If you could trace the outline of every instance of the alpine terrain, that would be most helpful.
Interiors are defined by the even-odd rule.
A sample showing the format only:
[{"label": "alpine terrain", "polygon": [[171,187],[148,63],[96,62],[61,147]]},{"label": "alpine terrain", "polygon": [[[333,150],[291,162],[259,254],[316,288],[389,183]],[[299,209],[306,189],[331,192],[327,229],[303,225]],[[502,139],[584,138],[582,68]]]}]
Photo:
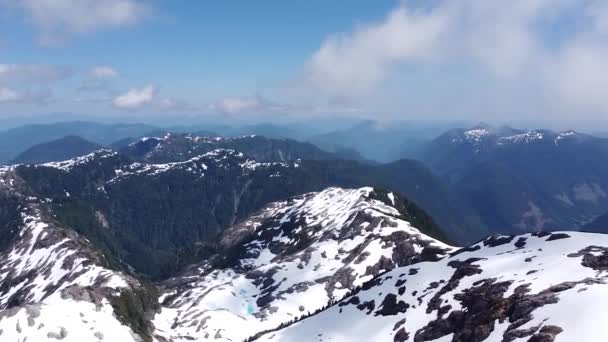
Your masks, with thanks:
[{"label": "alpine terrain", "polygon": [[484,225],[493,233],[509,232],[514,234],[544,230],[580,229],[608,210],[608,140],[570,130],[558,132],[547,130],[519,130],[504,126],[496,127],[482,124],[469,129],[454,129],[443,134],[428,144],[418,156],[448,183],[452,191],[465,201],[479,216]]},{"label": "alpine terrain", "polygon": [[0,0],[0,153],[0,342],[608,342],[608,90],[608,0],[171,1],[149,0]]},{"label": "alpine terrain", "polygon": [[[574,335],[590,342],[608,334],[601,323],[603,298],[608,294],[608,238],[602,234],[567,232],[539,233],[514,236],[493,235],[465,248],[456,247],[453,235],[401,192],[373,186],[358,186],[376,166],[347,163],[308,144],[257,137],[217,138],[170,134],[163,137],[140,138],[116,151],[102,149],[76,158],[33,165],[19,164],[0,168],[0,341],[19,341],[341,341],[573,341]],[[354,175],[338,177],[346,165],[356,165]]]}]

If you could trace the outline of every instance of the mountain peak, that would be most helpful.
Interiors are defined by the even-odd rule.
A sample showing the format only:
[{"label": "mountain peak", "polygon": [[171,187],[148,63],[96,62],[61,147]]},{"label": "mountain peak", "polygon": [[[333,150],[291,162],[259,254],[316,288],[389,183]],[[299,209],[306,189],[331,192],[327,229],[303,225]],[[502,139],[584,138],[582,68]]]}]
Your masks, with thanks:
[{"label": "mountain peak", "polygon": [[479,122],[474,126],[470,129],[472,130],[481,129],[489,130],[493,130],[494,128],[494,126],[488,123],[482,121],[480,122]]},{"label": "mountain peak", "polygon": [[61,138],[35,145],[18,155],[12,162],[16,164],[38,164],[46,162],[66,160],[70,158],[87,154],[102,148],[100,145],[88,141],[77,135],[68,135]]},{"label": "mountain peak", "polygon": [[101,149],[85,155],[61,161],[44,163],[39,165],[46,167],[60,169],[64,171],[71,171],[75,166],[83,165],[96,160],[104,159],[113,157],[118,155],[118,153],[108,149]]},{"label": "mountain peak", "polygon": [[485,136],[491,135],[495,134],[491,128],[473,128],[464,132],[465,138],[469,140],[478,140]]},{"label": "mountain peak", "polygon": [[[510,340],[516,336],[528,340],[559,341],[595,340],[608,334],[608,328],[597,324],[597,318],[604,315],[603,298],[608,295],[606,265],[607,247],[607,236],[599,234],[557,232],[508,236],[494,236],[433,263],[417,264],[392,270],[329,308],[287,327],[271,331],[257,337],[255,341],[307,341],[319,336],[328,341],[407,341],[456,340],[497,341]],[[571,319],[571,310],[575,307],[586,309],[577,311],[577,319]]]},{"label": "mountain peak", "polygon": [[[373,278],[396,267],[423,261],[438,260],[455,249],[426,235],[401,218],[402,214],[395,206],[401,199],[393,193],[386,193],[389,204],[376,198],[383,197],[373,188],[346,189],[333,187],[319,192],[297,196],[286,201],[272,203],[256,214],[227,230],[222,239],[225,250],[220,252],[178,278],[167,281],[163,292],[168,294],[162,304],[169,309],[154,319],[160,335],[167,339],[185,338],[194,340],[213,335],[220,331],[223,339],[236,341],[243,340],[267,329],[271,329],[293,320],[295,316],[314,312],[340,299]],[[228,327],[235,320],[239,320],[239,330]]]},{"label": "mountain peak", "polygon": [[536,130],[532,130],[527,132],[513,135],[500,137],[497,142],[499,145],[504,144],[515,143],[513,144],[523,143],[527,144],[544,139],[547,133],[546,131]]}]

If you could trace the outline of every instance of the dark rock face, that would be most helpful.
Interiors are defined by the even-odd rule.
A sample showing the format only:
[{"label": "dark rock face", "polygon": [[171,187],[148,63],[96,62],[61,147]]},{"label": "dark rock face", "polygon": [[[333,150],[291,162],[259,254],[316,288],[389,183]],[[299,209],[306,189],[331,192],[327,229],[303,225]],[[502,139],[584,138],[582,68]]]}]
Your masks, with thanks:
[{"label": "dark rock face", "polygon": [[473,252],[481,249],[481,246],[477,245],[473,245],[475,246],[465,247],[467,248],[462,248],[451,254],[451,257],[454,257],[462,253],[471,252]]},{"label": "dark rock face", "polygon": [[518,248],[522,248],[526,246],[526,244],[527,238],[523,237],[520,237],[516,242],[514,245]]},{"label": "dark rock face", "polygon": [[379,310],[375,311],[375,315],[388,316],[396,315],[397,314],[406,312],[409,305],[403,301],[398,301],[397,296],[393,294],[388,294],[384,299],[380,306]]},{"label": "dark rock face", "polygon": [[511,242],[514,238],[514,236],[509,236],[495,235],[488,238],[483,241],[484,246],[489,247],[496,247],[505,244],[511,243]]},{"label": "dark rock face", "polygon": [[396,342],[404,342],[408,340],[409,340],[410,335],[408,334],[404,328],[402,328],[398,330],[394,337],[393,341]]},{"label": "dark rock face", "polygon": [[472,264],[481,259],[471,258],[464,261],[450,261],[447,265],[451,267],[456,268],[456,270],[446,285],[441,288],[432,298],[429,302],[426,312],[427,314],[437,310],[441,310],[442,296],[447,293],[455,289],[459,284],[460,280],[467,276],[478,274],[482,272],[478,265]]},{"label": "dark rock face", "polygon": [[583,257],[582,261],[582,265],[593,269],[597,271],[608,271],[608,247],[593,246],[589,246],[576,253],[572,253],[567,256],[570,257]]},{"label": "dark rock face", "polygon": [[528,341],[531,342],[550,342],[554,341],[555,337],[563,331],[563,329],[559,327],[551,325],[546,325],[548,326],[543,326],[538,333],[532,336]]},{"label": "dark rock face", "polygon": [[553,233],[545,240],[547,241],[551,241],[568,238],[570,237],[570,235],[563,233]]},{"label": "dark rock face", "polygon": [[[531,337],[535,340],[539,338],[548,338],[548,334],[539,331],[540,327],[533,329],[521,330],[517,328],[532,320],[532,311],[545,305],[558,303],[558,299],[552,288],[535,295],[530,295],[526,285],[521,285],[515,289],[514,294],[505,298],[504,294],[513,282],[498,282],[494,279],[488,279],[473,287],[453,296],[460,302],[465,310],[452,310],[446,318],[439,315],[437,319],[432,321],[416,333],[414,341],[427,341],[439,338],[449,334],[454,334],[453,341],[484,341],[494,330],[496,323],[508,321],[510,324],[504,334],[503,341],[511,341],[517,338]],[[550,339],[545,341],[553,341],[554,335]]]},{"label": "dark rock face", "polygon": [[[598,245],[576,249],[573,239],[580,239],[582,247],[592,239],[580,233],[538,233],[515,237],[495,236],[479,242],[474,248],[462,249],[437,262],[441,266],[424,263],[391,271],[367,283],[365,287],[339,303],[339,312],[328,310],[322,317],[339,322],[341,313],[348,313],[348,319],[358,323],[364,322],[387,334],[393,341],[431,341],[448,336],[451,341],[481,342],[491,338],[508,342],[518,340],[553,342],[569,331],[568,338],[572,337],[573,329],[578,329],[578,324],[573,325],[566,320],[555,321],[551,313],[567,309],[569,301],[580,293],[581,299],[596,300],[597,291],[603,291],[608,278],[608,248],[598,242],[608,243],[603,236],[597,236]],[[306,329],[314,329],[314,325],[306,325],[315,319],[302,321],[300,327],[292,329],[300,334]],[[558,264],[570,271],[561,274],[546,269]],[[586,268],[592,269],[597,272],[592,277]],[[584,295],[591,288],[595,289],[594,294]],[[411,317],[416,317],[413,325]]]}]

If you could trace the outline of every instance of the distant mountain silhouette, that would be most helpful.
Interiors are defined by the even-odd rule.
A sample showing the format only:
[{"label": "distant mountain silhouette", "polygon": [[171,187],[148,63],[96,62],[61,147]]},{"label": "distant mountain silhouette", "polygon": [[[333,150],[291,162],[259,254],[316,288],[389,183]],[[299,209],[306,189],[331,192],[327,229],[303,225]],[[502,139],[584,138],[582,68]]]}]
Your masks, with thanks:
[{"label": "distant mountain silhouette", "polygon": [[87,154],[102,148],[102,146],[91,142],[77,136],[70,135],[59,139],[44,143],[39,144],[29,148],[14,159],[12,163],[27,164],[37,164],[55,161],[60,161],[69,159]]}]

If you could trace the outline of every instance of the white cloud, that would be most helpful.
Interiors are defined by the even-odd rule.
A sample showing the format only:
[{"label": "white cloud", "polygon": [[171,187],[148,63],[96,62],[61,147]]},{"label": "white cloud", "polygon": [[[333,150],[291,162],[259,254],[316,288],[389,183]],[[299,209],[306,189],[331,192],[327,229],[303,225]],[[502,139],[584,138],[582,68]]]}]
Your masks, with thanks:
[{"label": "white cloud", "polygon": [[156,95],[156,89],[153,85],[149,85],[142,88],[133,88],[123,94],[118,96],[113,100],[113,104],[116,108],[123,109],[132,110],[139,109],[154,102]]},{"label": "white cloud", "polygon": [[53,100],[53,86],[74,76],[75,72],[71,67],[40,64],[0,64],[0,102],[8,102],[33,105],[46,105]]},{"label": "white cloud", "polygon": [[48,103],[53,100],[53,96],[52,92],[49,88],[43,87],[33,90],[26,90],[20,91],[12,88],[0,86],[0,104],[13,103],[21,104],[26,105],[44,105]]},{"label": "white cloud", "polygon": [[73,71],[69,67],[65,67],[36,64],[0,64],[0,82],[15,82],[38,83],[47,83],[59,81],[66,79],[73,75]]},{"label": "white cloud", "polygon": [[259,96],[245,97],[228,97],[220,99],[209,105],[208,109],[215,112],[219,112],[225,114],[233,114],[248,113],[263,114],[270,113],[285,112],[289,110],[289,106],[276,103],[269,100],[258,95]]},{"label": "white cloud", "polygon": [[20,100],[21,100],[21,95],[17,92],[16,91],[9,88],[4,87],[0,87],[0,103],[12,102],[16,102]]},{"label": "white cloud", "polygon": [[344,34],[334,35],[328,38],[311,58],[307,66],[307,75],[314,84],[324,91],[336,96],[351,95],[356,95],[367,92],[385,78],[389,68],[392,64],[405,60],[422,60],[432,56],[441,38],[449,28],[449,17],[442,12],[427,14],[415,12],[404,7],[400,7],[391,13],[383,22],[360,27],[350,34]]},{"label": "white cloud", "polygon": [[62,40],[67,35],[82,34],[101,29],[108,29],[117,28],[133,24],[141,20],[148,11],[147,7],[137,0],[3,0],[4,5],[21,8],[25,14],[28,21],[32,23],[39,29],[42,43],[51,44]]},{"label": "white cloud", "polygon": [[90,74],[93,78],[102,79],[108,79],[115,78],[119,76],[119,72],[115,69],[111,67],[107,66],[96,66],[92,68],[91,67]]},{"label": "white cloud", "polygon": [[557,101],[572,110],[597,111],[608,112],[608,49],[606,45],[582,41],[578,41],[565,47],[559,56],[546,65],[545,84],[550,94],[555,96]]},{"label": "white cloud", "polygon": [[[408,77],[406,70],[433,69],[435,82],[442,82],[441,66],[461,68],[463,86],[470,86],[483,75],[493,80],[497,88],[523,92],[531,90],[538,93],[537,99],[552,107],[573,111],[577,109],[599,112],[608,111],[608,24],[608,6],[604,0],[513,0],[509,2],[481,0],[438,0],[422,8],[413,8],[410,2],[404,1],[381,21],[359,26],[349,33],[329,36],[310,58],[304,69],[304,82],[328,98],[342,98],[361,102],[367,97],[376,96],[382,87],[396,87],[386,81],[400,72],[399,78]],[[497,98],[514,96],[496,92],[492,96]],[[458,98],[461,104],[476,99]],[[518,108],[526,107],[523,102]]]}]

